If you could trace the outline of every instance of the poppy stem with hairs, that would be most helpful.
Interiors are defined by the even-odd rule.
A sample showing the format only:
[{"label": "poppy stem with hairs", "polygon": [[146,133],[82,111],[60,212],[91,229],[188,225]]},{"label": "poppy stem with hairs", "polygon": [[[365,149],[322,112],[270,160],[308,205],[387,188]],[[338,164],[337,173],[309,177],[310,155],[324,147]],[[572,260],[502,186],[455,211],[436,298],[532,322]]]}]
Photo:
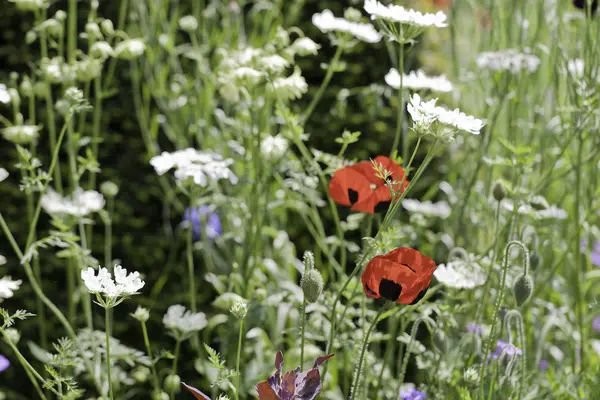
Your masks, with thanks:
[{"label": "poppy stem with hairs", "polygon": [[302,370],[304,359],[305,336],[306,312],[306,307],[307,305],[306,296],[304,296],[302,308],[301,332],[301,345],[300,366]]},{"label": "poppy stem with hairs", "polygon": [[[398,70],[400,78],[400,85],[398,91],[398,110],[397,125],[393,143],[391,149],[391,154],[392,156],[397,149],[400,141],[400,139],[403,129],[402,130],[404,111],[403,80],[404,70],[404,44],[400,42],[399,47],[399,51]],[[408,135],[403,136],[402,151],[402,155],[404,161],[408,155]]]},{"label": "poppy stem with hairs", "polygon": [[360,380],[361,376],[362,365],[364,358],[370,335],[372,331],[376,325],[379,319],[383,312],[387,309],[388,305],[386,304],[382,306],[371,324],[365,335],[358,363],[356,370],[354,382],[351,388],[351,400],[353,400],[356,398],[356,394],[359,389]]},{"label": "poppy stem with hairs", "polygon": [[243,323],[244,319],[242,318],[241,317],[240,322],[238,340],[238,346],[236,360],[236,384],[237,382],[235,393],[236,399],[239,399],[239,393],[241,389],[240,384],[240,363],[241,353],[243,334]]}]

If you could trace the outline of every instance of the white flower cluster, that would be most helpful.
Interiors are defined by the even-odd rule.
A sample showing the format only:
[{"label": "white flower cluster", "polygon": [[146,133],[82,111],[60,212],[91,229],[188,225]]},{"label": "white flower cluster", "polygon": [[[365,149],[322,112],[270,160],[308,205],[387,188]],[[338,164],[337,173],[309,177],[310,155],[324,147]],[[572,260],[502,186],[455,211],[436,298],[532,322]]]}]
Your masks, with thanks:
[{"label": "white flower cluster", "polygon": [[0,168],[0,182],[4,181],[9,175],[8,171],[6,169],[2,168]]},{"label": "white flower cluster", "polygon": [[76,217],[84,217],[94,212],[98,212],[104,207],[105,203],[103,195],[96,191],[91,190],[87,191],[79,188],[74,191],[71,196],[62,197],[60,194],[49,188],[47,192],[42,196],[41,203],[42,207],[48,214],[55,215],[70,215]]},{"label": "white flower cluster", "polygon": [[139,39],[131,39],[129,40],[124,40],[115,46],[114,53],[117,58],[128,60],[132,60],[137,58],[141,56],[145,52],[146,46],[143,40]]},{"label": "white flower cluster", "polygon": [[[407,75],[403,75],[402,80],[402,84],[403,88],[415,90],[422,90],[427,89],[440,92],[449,92],[453,90],[453,85],[447,78],[445,75],[435,76],[429,77],[420,69],[416,71],[412,71]],[[385,80],[388,85],[399,90],[400,86],[400,76],[398,70],[393,67],[385,77]]]},{"label": "white flower cluster", "polygon": [[292,100],[300,97],[307,92],[308,88],[307,82],[303,76],[301,76],[299,72],[294,72],[291,76],[278,78],[273,81],[269,86],[270,91],[274,93],[279,98],[283,100]]},{"label": "white flower cluster", "polygon": [[171,169],[175,168],[174,176],[181,181],[192,179],[195,184],[205,187],[210,182],[215,182],[221,179],[228,179],[232,184],[236,184],[238,180],[237,176],[230,170],[229,166],[234,163],[232,159],[225,159],[220,155],[216,153],[199,151],[192,148],[176,151],[171,153],[165,152],[151,159],[150,163],[154,168],[158,175],[162,175]]},{"label": "white flower cluster", "polygon": [[13,281],[10,276],[4,276],[0,281],[0,303],[5,299],[11,298],[14,294],[14,291],[18,290],[22,282],[21,280]]},{"label": "white flower cluster", "polygon": [[327,9],[320,13],[317,13],[312,16],[312,21],[314,25],[324,33],[337,32],[348,33],[361,40],[370,43],[376,43],[380,41],[382,37],[380,33],[370,24],[350,21],[344,18],[335,17],[330,10]]},{"label": "white flower cluster", "polygon": [[430,129],[432,123],[437,121],[444,125],[453,129],[462,130],[474,134],[479,134],[484,125],[482,120],[466,114],[457,109],[453,110],[448,110],[442,107],[434,105],[438,99],[434,99],[427,102],[423,102],[418,94],[413,94],[407,108],[415,124],[417,131],[426,132]]},{"label": "white flower cluster", "polygon": [[105,268],[100,268],[97,276],[94,269],[90,267],[81,272],[81,277],[88,290],[92,293],[104,295],[111,298],[120,297],[124,297],[136,294],[143,288],[145,282],[141,280],[138,272],[128,273],[121,265],[116,265],[114,271],[114,281],[110,272]]},{"label": "white flower cluster", "polygon": [[13,143],[21,145],[29,144],[37,140],[39,135],[40,127],[35,125],[17,125],[3,128],[1,132],[5,139]]},{"label": "white flower cluster", "polygon": [[401,202],[403,207],[410,212],[420,214],[431,217],[436,217],[444,219],[448,218],[451,213],[451,209],[449,205],[446,201],[442,201],[433,203],[429,201],[422,202],[415,199],[405,199]]},{"label": "white flower cluster", "polygon": [[295,54],[302,56],[312,55],[316,55],[321,46],[313,41],[313,40],[307,37],[303,37],[295,40],[293,44],[290,47]]},{"label": "white flower cluster", "polygon": [[206,316],[203,312],[194,313],[188,310],[182,305],[173,305],[168,308],[166,313],[163,317],[163,323],[166,328],[174,330],[184,334],[187,334],[204,329],[208,324]]},{"label": "white flower cluster", "polygon": [[508,71],[514,74],[517,74],[524,70],[531,73],[535,72],[538,68],[540,64],[540,60],[537,56],[527,53],[522,53],[514,49],[505,50],[493,52],[485,52],[478,55],[476,61],[478,68],[487,69],[494,71]]},{"label": "white flower cluster", "polygon": [[0,103],[7,104],[11,101],[11,96],[5,84],[0,84]]},{"label": "white flower cluster", "polygon": [[445,264],[440,264],[434,273],[435,278],[446,286],[451,288],[462,289],[472,289],[480,286],[484,284],[487,278],[484,270],[479,263],[476,262],[471,259],[455,259]]},{"label": "white flower cluster", "polygon": [[284,155],[288,148],[288,140],[283,137],[279,135],[274,136],[268,136],[264,138],[261,142],[261,151],[266,158],[271,159],[279,159]]},{"label": "white flower cluster", "polygon": [[440,28],[446,27],[446,15],[441,11],[434,14],[430,13],[423,14],[420,12],[410,9],[406,9],[401,6],[392,4],[387,6],[376,0],[365,0],[364,8],[366,12],[370,14],[372,19],[380,19],[392,22],[426,28],[433,26]]},{"label": "white flower cluster", "polygon": [[[568,218],[568,214],[566,210],[560,208],[555,205],[549,205],[542,209],[537,209],[533,207],[529,204],[521,204],[517,210],[518,213],[538,220],[547,220],[552,219],[559,220],[563,220]],[[511,200],[505,199],[502,203],[504,209],[508,211],[514,211],[515,205]]]}]

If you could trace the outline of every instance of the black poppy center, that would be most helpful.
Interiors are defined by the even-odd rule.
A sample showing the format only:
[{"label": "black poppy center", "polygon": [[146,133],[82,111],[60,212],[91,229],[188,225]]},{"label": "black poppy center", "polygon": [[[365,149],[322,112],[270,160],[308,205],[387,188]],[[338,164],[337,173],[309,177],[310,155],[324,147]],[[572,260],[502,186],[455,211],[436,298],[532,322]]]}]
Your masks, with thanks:
[{"label": "black poppy center", "polygon": [[389,208],[391,204],[391,201],[379,201],[381,202],[377,203],[374,209],[375,212],[386,212]]},{"label": "black poppy center", "polygon": [[377,295],[377,293],[371,289],[368,285],[365,285],[365,288],[366,292],[372,295]]},{"label": "black poppy center", "polygon": [[427,292],[429,288],[428,286],[427,288],[426,288],[419,292],[418,296],[411,302],[411,305],[417,304],[425,295]]},{"label": "black poppy center", "polygon": [[359,197],[358,192],[352,189],[348,189],[348,196],[351,204],[353,204],[357,202]]},{"label": "black poppy center", "polygon": [[379,292],[380,296],[388,300],[392,301],[396,301],[400,296],[402,289],[401,285],[394,282],[394,281],[386,279],[381,279],[379,286]]}]

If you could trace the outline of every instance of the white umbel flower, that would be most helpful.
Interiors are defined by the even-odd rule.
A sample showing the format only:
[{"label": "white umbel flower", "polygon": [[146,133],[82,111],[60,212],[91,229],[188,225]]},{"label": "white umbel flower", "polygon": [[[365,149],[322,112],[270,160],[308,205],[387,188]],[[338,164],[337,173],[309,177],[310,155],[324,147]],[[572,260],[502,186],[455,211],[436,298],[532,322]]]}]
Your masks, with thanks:
[{"label": "white umbel flower", "polygon": [[174,176],[181,181],[190,179],[196,184],[205,187],[210,182],[216,182],[222,179],[228,179],[232,184],[236,184],[238,180],[237,176],[228,168],[233,163],[232,159],[224,159],[220,154],[209,152],[202,152],[189,147],[187,149],[176,151],[172,153],[165,152],[150,159],[150,164],[154,167],[157,174],[162,175],[173,168],[175,169]]},{"label": "white umbel flower", "polygon": [[11,97],[9,92],[5,84],[0,84],[0,103],[7,104],[11,101]]},{"label": "white umbel flower", "polygon": [[275,94],[279,98],[283,100],[291,100],[299,98],[308,91],[308,86],[304,77],[297,71],[289,77],[275,79],[269,86],[269,90]]},{"label": "white umbel flower", "polygon": [[6,169],[2,168],[0,168],[0,182],[4,181],[9,175],[8,171]]},{"label": "white umbel flower", "polygon": [[205,314],[201,312],[194,313],[188,310],[182,305],[173,305],[168,308],[166,313],[163,317],[163,323],[165,327],[183,334],[187,334],[202,330],[207,326],[208,322]]},{"label": "white umbel flower", "polygon": [[452,110],[447,110],[442,107],[436,107],[438,114],[438,120],[445,125],[477,135],[479,134],[484,125],[482,120],[466,114],[458,109]]},{"label": "white umbel flower", "polygon": [[422,101],[418,94],[413,94],[407,108],[416,126],[415,130],[421,130],[431,126],[433,122],[437,121],[446,126],[458,130],[462,130],[474,134],[479,134],[484,125],[482,120],[466,114],[457,109],[453,110],[448,110],[443,107],[435,105],[437,98],[426,102]]},{"label": "white umbel flower", "polygon": [[438,117],[436,109],[437,109],[436,103],[438,99],[433,99],[426,102],[422,101],[420,96],[417,94],[413,94],[407,106],[407,109],[415,124],[415,129],[419,132],[425,132],[429,130],[431,125],[436,121]]},{"label": "white umbel flower", "polygon": [[443,28],[447,26],[446,20],[447,18],[445,14],[441,11],[434,14],[430,13],[423,13],[397,5],[384,5],[376,0],[365,0],[364,8],[366,12],[370,14],[372,19],[380,19],[392,22],[415,26],[425,28],[434,26],[433,27]]},{"label": "white umbel flower", "polygon": [[104,208],[105,202],[103,195],[96,191],[91,190],[87,191],[79,188],[74,191],[71,196],[64,197],[50,188],[42,197],[41,204],[43,209],[50,215],[68,215],[76,217],[83,217],[95,212],[97,212]]},{"label": "white umbel flower", "polygon": [[508,71],[514,74],[519,74],[522,70],[531,73],[535,72],[538,68],[540,64],[540,60],[537,56],[527,53],[522,53],[514,49],[507,49],[502,51],[490,52],[485,52],[478,55],[476,59],[477,66],[481,69],[488,69],[494,71]]},{"label": "white umbel flower", "polygon": [[281,73],[286,68],[290,65],[288,61],[282,57],[278,55],[271,55],[260,58],[260,63],[267,72],[274,73]]},{"label": "white umbel flower", "polygon": [[426,201],[422,202],[415,199],[405,199],[401,202],[403,207],[410,212],[425,215],[423,216],[436,217],[446,219],[451,213],[451,209],[449,205],[446,201],[442,201],[434,203],[430,201]]},{"label": "white umbel flower", "polygon": [[370,43],[378,43],[381,39],[381,34],[370,24],[366,23],[352,22],[342,18],[335,17],[330,10],[327,9],[320,13],[317,13],[312,16],[312,21],[315,26],[320,29],[323,33],[336,32],[348,33],[361,40]]},{"label": "white umbel flower", "polygon": [[[424,90],[426,89],[441,92],[449,92],[453,90],[453,86],[446,76],[444,75],[429,77],[420,69],[416,71],[412,71],[407,75],[403,75],[402,84],[403,88],[415,90]],[[388,85],[399,90],[400,86],[400,76],[398,71],[393,67],[385,77],[385,80]]]},{"label": "white umbel flower", "polygon": [[11,298],[16,290],[18,290],[22,282],[21,280],[13,281],[10,276],[4,276],[0,281],[0,303],[5,299]]},{"label": "white umbel flower", "polygon": [[321,46],[313,41],[313,40],[307,37],[303,37],[296,39],[292,45],[291,44],[291,49],[297,54],[301,56],[316,55]]},{"label": "white umbel flower", "polygon": [[239,67],[233,71],[233,74],[237,80],[243,83],[251,85],[255,85],[259,83],[262,79],[263,75],[262,73],[252,68],[248,67]]},{"label": "white umbel flower", "polygon": [[462,289],[472,289],[480,286],[484,284],[487,278],[484,270],[477,262],[470,260],[456,259],[444,264],[440,264],[434,273],[434,276],[444,285],[451,288]]},{"label": "white umbel flower", "polygon": [[17,125],[3,128],[1,132],[5,139],[16,144],[23,145],[29,144],[37,140],[39,135],[40,127],[35,125]]},{"label": "white umbel flower", "polygon": [[269,159],[279,159],[284,155],[288,148],[288,140],[283,137],[279,135],[274,136],[268,136],[263,139],[261,143],[261,152]]},{"label": "white umbel flower", "polygon": [[115,277],[114,281],[110,272],[105,268],[100,268],[97,276],[94,269],[90,267],[81,272],[81,277],[90,293],[98,294],[106,296],[110,298],[125,297],[137,294],[144,286],[145,282],[141,280],[138,272],[128,273],[126,269],[122,268],[120,265],[116,265],[114,271]]}]

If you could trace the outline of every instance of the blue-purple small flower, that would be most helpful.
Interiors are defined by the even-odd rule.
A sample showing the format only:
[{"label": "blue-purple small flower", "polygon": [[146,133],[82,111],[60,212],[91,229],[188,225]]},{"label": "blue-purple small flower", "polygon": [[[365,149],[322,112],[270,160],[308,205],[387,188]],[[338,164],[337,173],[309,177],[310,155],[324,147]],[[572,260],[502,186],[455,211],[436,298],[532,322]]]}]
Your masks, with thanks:
[{"label": "blue-purple small flower", "polygon": [[592,321],[592,329],[596,332],[600,332],[600,315],[597,315]]},{"label": "blue-purple small flower", "polygon": [[186,208],[184,215],[184,222],[192,224],[192,236],[194,241],[199,241],[202,237],[201,231],[202,233],[203,220],[207,221],[204,233],[208,239],[214,239],[222,235],[222,226],[221,221],[217,213],[213,211],[212,206],[204,205],[199,207]]},{"label": "blue-purple small flower", "polygon": [[9,368],[10,364],[9,360],[4,356],[0,354],[0,373],[4,371]]},{"label": "blue-purple small flower", "polygon": [[483,327],[473,322],[469,322],[466,327],[466,331],[472,333],[479,335],[483,334]]},{"label": "blue-purple small flower", "polygon": [[496,359],[500,358],[505,357],[511,358],[522,354],[522,350],[515,346],[509,343],[499,340],[497,341],[497,346],[495,350],[491,355],[491,358]]},{"label": "blue-purple small flower", "polygon": [[546,360],[540,360],[539,365],[539,369],[542,371],[546,371],[549,367],[549,362]]},{"label": "blue-purple small flower", "polygon": [[408,384],[401,388],[400,393],[400,397],[404,400],[426,400],[426,395],[425,393],[418,390],[412,384]]},{"label": "blue-purple small flower", "polygon": [[[595,241],[592,248],[590,254],[591,264],[597,267],[600,267],[600,241]],[[588,242],[586,239],[582,239],[580,243],[580,247],[583,252],[587,252],[588,248]]]}]

